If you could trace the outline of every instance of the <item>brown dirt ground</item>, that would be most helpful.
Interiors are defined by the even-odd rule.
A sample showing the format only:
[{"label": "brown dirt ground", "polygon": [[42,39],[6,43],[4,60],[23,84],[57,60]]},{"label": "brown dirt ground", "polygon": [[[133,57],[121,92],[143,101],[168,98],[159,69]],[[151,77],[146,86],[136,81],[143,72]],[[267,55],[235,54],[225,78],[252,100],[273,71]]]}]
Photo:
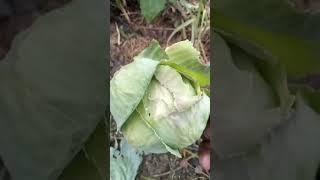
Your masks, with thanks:
[{"label": "brown dirt ground", "polygon": [[[137,6],[133,5],[126,9],[130,20],[130,23],[121,12],[113,7],[112,6],[111,19],[111,50],[110,73],[110,78],[122,66],[131,62],[134,56],[136,55],[147,46],[152,39],[157,39],[162,47],[167,47],[167,40],[180,17],[179,13],[172,8],[168,8],[157,18],[151,23],[147,23],[140,14]],[[200,168],[197,157],[193,157],[188,153],[185,154],[184,158],[180,159],[168,153],[164,154],[155,154],[145,155],[143,162],[140,167],[139,174],[137,179],[146,180],[155,179],[159,180],[170,179],[179,179],[183,180],[200,179],[208,179],[207,174]],[[114,139],[120,139],[122,134],[116,133],[115,122],[112,120],[110,136],[111,142],[111,146],[114,142]],[[169,45],[184,39],[187,37],[189,38],[190,34],[186,33],[186,37],[181,34],[177,34],[171,41]],[[209,59],[209,36],[204,39],[206,59]],[[196,143],[188,148],[193,153],[197,154],[198,147],[198,143]]]}]

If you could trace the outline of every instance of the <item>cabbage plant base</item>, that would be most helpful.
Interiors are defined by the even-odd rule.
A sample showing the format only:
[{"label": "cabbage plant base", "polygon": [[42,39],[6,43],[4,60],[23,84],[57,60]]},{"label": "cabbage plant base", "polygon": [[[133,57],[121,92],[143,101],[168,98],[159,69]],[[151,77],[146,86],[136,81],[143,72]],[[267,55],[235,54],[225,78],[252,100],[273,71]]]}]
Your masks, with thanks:
[{"label": "cabbage plant base", "polygon": [[208,85],[210,72],[209,65],[201,64],[199,60],[199,52],[193,48],[192,43],[188,41],[181,41],[164,50],[160,46],[157,41],[153,41],[148,48],[135,57],[133,62],[123,67],[115,74],[110,83],[110,110],[117,124],[118,130],[122,131],[129,144],[137,149],[146,153],[162,153],[169,152],[181,158],[179,150],[190,145],[200,138],[208,120],[210,112],[210,98],[201,90],[200,85]]}]

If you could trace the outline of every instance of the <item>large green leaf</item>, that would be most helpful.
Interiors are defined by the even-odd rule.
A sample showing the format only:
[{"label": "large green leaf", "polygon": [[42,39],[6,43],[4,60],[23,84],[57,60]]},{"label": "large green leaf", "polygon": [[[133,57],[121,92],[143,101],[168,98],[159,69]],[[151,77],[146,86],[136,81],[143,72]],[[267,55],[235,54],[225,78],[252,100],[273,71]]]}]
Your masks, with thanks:
[{"label": "large green leaf", "polygon": [[166,5],[167,0],[155,0],[157,1],[151,0],[140,0],[139,3],[140,3],[140,7],[142,15],[146,18],[146,20],[150,22],[151,21],[165,8],[165,3]]},{"label": "large green leaf", "polygon": [[[278,92],[273,89],[278,88],[267,82],[256,69],[253,63],[257,59],[245,53],[242,49],[235,46],[226,44],[224,40],[219,35],[214,34],[213,38],[214,44],[214,48],[213,61],[215,69],[213,82],[217,85],[214,86],[212,91],[214,99],[213,125],[213,146],[216,152],[221,156],[229,156],[246,152],[258,145],[261,139],[268,134],[269,130],[279,125],[286,119],[287,113],[282,112],[289,107],[284,108],[284,110],[278,102],[280,101]],[[291,102],[286,104],[290,107],[292,104],[292,99]],[[280,84],[279,86],[285,86]]]},{"label": "large green leaf", "polygon": [[289,77],[300,77],[306,74],[311,73],[318,72],[320,65],[319,57],[320,23],[320,15],[304,14],[297,13],[286,1],[270,0],[262,0],[256,1],[244,0],[227,0],[223,1],[215,1],[215,10],[213,13],[214,24],[215,28],[225,35],[234,40],[249,45],[246,50],[252,52],[257,49],[263,52],[267,52],[275,60],[285,64]]},{"label": "large green leaf", "polygon": [[[136,56],[133,62],[123,67],[115,74],[110,83],[111,87],[110,109],[120,131],[121,130],[130,144],[146,153],[161,153],[169,151],[180,158],[179,150],[191,144],[200,138],[201,134],[204,129],[209,116],[209,98],[201,92],[199,85],[209,84],[209,66],[202,65],[199,61],[199,52],[193,48],[191,42],[187,41],[179,42],[169,47],[165,50],[162,50],[158,42],[152,41],[149,47]],[[184,68],[182,73],[180,67]],[[178,68],[172,65],[180,66]],[[195,127],[194,123],[198,124]]]},{"label": "large green leaf", "polygon": [[120,129],[138,105],[143,97],[161,59],[165,57],[165,53],[160,46],[156,41],[152,41],[149,47],[142,51],[139,55],[135,57],[133,62],[124,66],[118,71],[114,75],[114,76],[110,82],[110,110],[117,124],[118,129]]},{"label": "large green leaf", "polygon": [[[142,150],[146,153],[163,153],[167,152],[167,150],[165,146],[161,141],[162,140],[157,137],[152,129],[148,126],[144,120],[147,116],[144,108],[143,103],[140,103],[135,112],[131,115],[126,124],[123,125],[122,131],[127,140],[129,144],[131,144],[137,149]],[[148,137],[147,139],[144,137]]]},{"label": "large green leaf", "polygon": [[[207,123],[210,110],[210,99],[204,94],[198,96],[188,80],[182,78],[182,76],[171,67],[160,65],[155,73],[155,77],[150,84],[146,94],[134,113],[130,117],[127,123],[123,126],[122,130],[129,143],[133,145],[135,148],[140,149],[147,153],[162,153],[168,151],[177,156],[180,157],[179,150],[189,145],[198,139],[199,139]],[[148,140],[144,138],[148,136]]]},{"label": "large green leaf", "polygon": [[137,174],[139,166],[142,161],[142,157],[140,153],[134,149],[124,140],[121,141],[120,151],[114,148],[115,147],[110,147],[110,171],[111,175],[110,176],[110,180],[134,180]]},{"label": "large green leaf", "polygon": [[[197,93],[188,80],[185,79],[176,71],[171,67],[160,65],[155,74],[155,79],[152,83],[148,92],[143,101],[146,111],[149,115],[145,118],[148,124],[154,129],[156,133],[166,145],[170,146],[173,149],[178,150],[190,145],[200,138],[203,130],[204,130],[208,120],[210,111],[210,99],[204,94],[197,94]],[[173,131],[172,127],[176,127]]]},{"label": "large green leaf", "polygon": [[55,10],[36,20],[32,26],[24,32],[19,34],[14,40],[12,48],[0,65],[0,95],[0,154],[13,179],[36,180],[56,180],[65,167],[81,149],[83,145],[104,115],[107,96],[105,82],[106,77],[105,70],[105,53],[106,45],[104,35],[106,30],[104,25],[106,20],[104,0],[89,1],[85,0],[75,0],[63,8]]},{"label": "large green leaf", "polygon": [[125,122],[138,105],[142,98],[152,78],[157,66],[159,63],[159,61],[155,61],[151,59],[144,58],[140,58],[129,64],[123,67],[115,74],[113,78],[110,82],[110,110],[117,124],[119,130]]},{"label": "large green leaf", "polygon": [[264,139],[261,143],[261,146],[256,147],[256,149],[237,157],[223,158],[215,155],[213,159],[215,165],[213,175],[213,179],[226,180],[234,179],[243,180],[315,180],[318,168],[320,164],[320,143],[317,137],[320,137],[320,115],[308,106],[300,95],[297,99],[297,103],[295,111],[287,122],[277,129],[273,129],[269,136]]}]

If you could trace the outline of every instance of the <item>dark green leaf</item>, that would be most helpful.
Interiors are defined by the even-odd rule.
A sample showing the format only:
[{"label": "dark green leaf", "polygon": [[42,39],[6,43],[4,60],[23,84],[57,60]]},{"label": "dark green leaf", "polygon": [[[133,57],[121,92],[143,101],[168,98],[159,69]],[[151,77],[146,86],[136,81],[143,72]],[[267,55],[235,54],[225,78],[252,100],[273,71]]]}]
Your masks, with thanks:
[{"label": "dark green leaf", "polygon": [[83,145],[104,115],[106,106],[107,90],[105,84],[106,75],[105,70],[106,61],[105,56],[106,43],[105,38],[106,27],[105,0],[74,0],[65,7],[51,12],[37,19],[31,27],[17,36],[9,53],[0,65],[0,119],[0,154],[13,179],[34,180],[56,180],[66,166],[81,149]]},{"label": "dark green leaf", "polygon": [[240,156],[227,158],[223,158],[216,156],[213,159],[215,165],[214,168],[214,179],[225,180],[237,179],[240,180],[315,180],[318,167],[320,164],[320,144],[317,137],[320,137],[320,115],[310,108],[307,105],[301,97],[297,97],[297,103],[296,110],[292,115],[290,119],[280,127],[272,130],[270,136],[266,137],[256,149]]},{"label": "dark green leaf", "polygon": [[215,10],[213,13],[214,23],[216,28],[230,38],[239,42],[244,42],[248,45],[246,50],[252,52],[257,49],[260,49],[260,52],[265,52],[278,61],[284,64],[286,67],[289,77],[300,77],[306,74],[317,72],[320,68],[319,54],[320,40],[320,15],[302,14],[297,13],[286,1],[272,0],[262,0],[256,1],[244,0],[226,0],[215,2]]},{"label": "dark green leaf", "polygon": [[278,101],[278,105],[281,107],[282,113],[283,113],[285,117],[286,115],[290,110],[293,104],[294,104],[295,98],[291,93],[288,88],[287,80],[287,76],[285,68],[282,64],[278,63],[272,63],[268,61],[256,60],[255,63],[258,69],[262,76],[270,86],[273,90],[275,95],[276,95],[276,100]]},{"label": "dark green leaf", "polygon": [[215,84],[212,91],[214,99],[214,103],[213,122],[215,125],[213,129],[213,137],[214,141],[213,145],[217,153],[222,156],[228,156],[248,151],[260,142],[261,138],[267,134],[270,128],[277,126],[286,118],[283,114],[272,87],[262,78],[260,73],[256,69],[252,62],[256,59],[235,46],[228,47],[222,38],[215,33],[213,37],[214,45],[213,51],[215,52],[213,56],[215,69],[213,81]]},{"label": "dark green leaf", "polygon": [[91,136],[86,143],[84,147],[76,156],[63,172],[59,179],[60,180],[105,180],[107,179],[107,162],[109,161],[109,157],[107,152],[108,146],[106,140],[107,135],[106,132],[105,122],[101,121],[95,131]]},{"label": "dark green leaf", "polygon": [[140,8],[143,16],[150,22],[164,9],[166,4],[166,0],[140,0]]}]

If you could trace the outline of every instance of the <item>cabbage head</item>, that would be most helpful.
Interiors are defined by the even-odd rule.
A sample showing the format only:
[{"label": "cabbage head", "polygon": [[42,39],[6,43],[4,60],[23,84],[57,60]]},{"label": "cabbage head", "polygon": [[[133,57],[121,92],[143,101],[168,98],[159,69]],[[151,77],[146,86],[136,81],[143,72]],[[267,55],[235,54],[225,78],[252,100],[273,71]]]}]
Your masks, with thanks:
[{"label": "cabbage head", "polygon": [[204,87],[209,85],[210,79],[210,64],[200,63],[199,59],[200,53],[193,47],[191,42],[187,40],[176,43],[165,49],[162,49],[157,41],[153,40],[148,48],[135,57],[133,62],[122,67],[115,74],[110,83],[110,111],[117,124],[117,128],[122,132],[129,144],[138,149],[146,153],[163,153],[168,151],[180,158],[179,150],[190,145],[200,138],[208,120],[210,112],[210,99],[204,91]]}]

